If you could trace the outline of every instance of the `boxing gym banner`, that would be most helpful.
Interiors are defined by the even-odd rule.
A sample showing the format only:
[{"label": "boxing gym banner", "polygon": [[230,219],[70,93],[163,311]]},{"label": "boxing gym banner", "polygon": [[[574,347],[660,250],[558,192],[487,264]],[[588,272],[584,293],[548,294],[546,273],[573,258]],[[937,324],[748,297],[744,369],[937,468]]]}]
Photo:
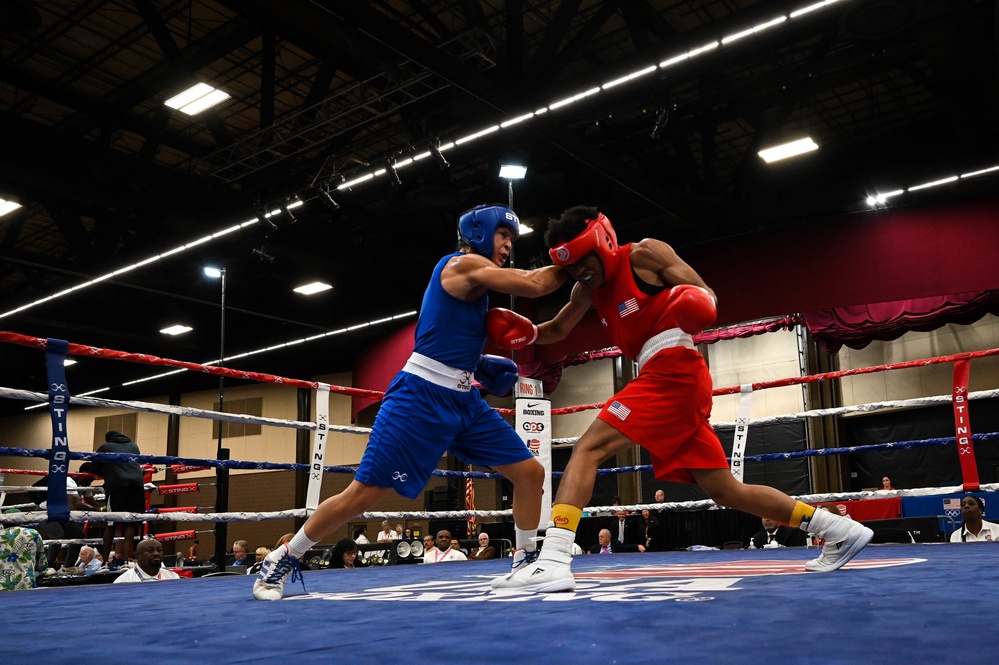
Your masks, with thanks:
[{"label": "boxing gym banner", "polygon": [[515,387],[516,405],[515,428],[530,451],[541,463],[545,470],[545,478],[543,486],[540,527],[544,528],[551,519],[552,493],[551,414],[551,401],[543,396],[542,381],[520,377]]}]

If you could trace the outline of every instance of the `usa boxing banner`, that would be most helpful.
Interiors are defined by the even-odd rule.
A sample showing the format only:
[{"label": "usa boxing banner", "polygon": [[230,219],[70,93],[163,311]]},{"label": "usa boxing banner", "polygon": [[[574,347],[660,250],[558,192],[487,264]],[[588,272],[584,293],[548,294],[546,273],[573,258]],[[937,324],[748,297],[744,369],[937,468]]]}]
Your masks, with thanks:
[{"label": "usa boxing banner", "polygon": [[545,469],[540,524],[543,528],[550,521],[552,500],[551,487],[552,462],[551,447],[551,401],[543,396],[542,381],[520,377],[515,388],[516,406],[515,427],[531,453],[536,457]]}]

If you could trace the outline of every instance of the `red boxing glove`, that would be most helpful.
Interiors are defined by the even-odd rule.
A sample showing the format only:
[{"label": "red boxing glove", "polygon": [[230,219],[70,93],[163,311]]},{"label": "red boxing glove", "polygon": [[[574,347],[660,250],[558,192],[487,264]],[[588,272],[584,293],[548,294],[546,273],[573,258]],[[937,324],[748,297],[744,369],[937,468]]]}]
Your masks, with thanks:
[{"label": "red boxing glove", "polygon": [[670,290],[668,304],[671,315],[677,326],[690,335],[698,333],[715,321],[717,313],[714,298],[706,289],[690,284],[682,284],[674,287]]},{"label": "red boxing glove", "polygon": [[510,310],[499,308],[493,308],[488,311],[484,321],[488,339],[496,346],[507,349],[519,349],[534,343],[538,336],[538,327],[525,317]]}]

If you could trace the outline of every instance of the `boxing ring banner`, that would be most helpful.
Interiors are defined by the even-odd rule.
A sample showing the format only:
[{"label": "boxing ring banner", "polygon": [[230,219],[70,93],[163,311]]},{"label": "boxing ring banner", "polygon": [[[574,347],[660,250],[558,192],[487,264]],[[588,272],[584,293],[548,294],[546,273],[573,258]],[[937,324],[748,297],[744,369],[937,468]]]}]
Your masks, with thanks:
[{"label": "boxing ring banner", "polygon": [[326,453],[326,447],[329,431],[329,406],[330,384],[318,383],[316,395],[316,428],[314,434],[314,442],[305,507],[308,514],[314,512],[319,504]]},{"label": "boxing ring banner", "polygon": [[551,403],[549,399],[543,397],[542,381],[520,377],[515,389],[516,403],[515,427],[531,453],[540,461],[545,471],[541,509],[541,516],[539,524],[542,528],[551,520],[552,495],[551,486],[552,468]]},{"label": "boxing ring banner", "polygon": [[736,480],[743,483],[744,473],[745,449],[747,441],[753,389],[753,384],[743,384],[740,388],[740,398],[734,436],[731,458],[731,471]]},{"label": "boxing ring banner", "polygon": [[49,408],[52,425],[52,442],[47,494],[47,504],[48,520],[58,522],[70,520],[70,513],[67,492],[67,480],[70,448],[68,443],[67,414],[70,397],[65,377],[65,360],[68,349],[68,341],[49,338],[46,344],[45,358],[49,391]]},{"label": "boxing ring banner", "polygon": [[956,438],[965,491],[977,491],[980,486],[979,476],[974,451],[974,447],[970,425],[968,394],[968,387],[970,364],[968,360],[960,360],[954,363],[953,384],[953,405],[955,421]]}]

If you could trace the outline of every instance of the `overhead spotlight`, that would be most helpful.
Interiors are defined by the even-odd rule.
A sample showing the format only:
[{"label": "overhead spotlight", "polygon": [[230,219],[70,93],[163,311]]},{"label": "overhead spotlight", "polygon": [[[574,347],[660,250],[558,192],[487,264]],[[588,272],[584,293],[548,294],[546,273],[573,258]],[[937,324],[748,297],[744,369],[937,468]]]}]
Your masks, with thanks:
[{"label": "overhead spotlight", "polygon": [[431,141],[428,148],[431,155],[437,163],[441,170],[445,170],[449,168],[450,165],[441,152],[439,147],[440,145],[440,139],[438,137]]},{"label": "overhead spotlight", "polygon": [[269,214],[264,206],[258,204],[255,210],[255,215],[260,222],[265,223],[270,226],[271,230],[277,230],[278,228],[277,224],[272,221]]},{"label": "overhead spotlight", "polygon": [[336,200],[334,200],[329,191],[329,183],[326,184],[318,189],[318,197],[331,212],[339,211],[340,205]]},{"label": "overhead spotlight", "polygon": [[387,164],[386,169],[392,179],[392,186],[400,186],[402,182],[398,174],[396,167],[396,159],[394,157],[387,159]]},{"label": "overhead spotlight", "polygon": [[283,213],[288,217],[289,223],[294,224],[298,221],[294,214],[291,212],[291,208],[296,201],[291,197],[287,197],[280,206]]},{"label": "overhead spotlight", "polygon": [[262,261],[266,261],[271,264],[275,262],[275,257],[267,251],[266,246],[263,245],[259,248],[252,250],[252,254],[257,257]]},{"label": "overhead spotlight", "polygon": [[676,110],[676,104],[675,103],[663,108],[658,112],[653,129],[650,134],[651,140],[656,140],[661,132],[665,127],[672,112]]}]

